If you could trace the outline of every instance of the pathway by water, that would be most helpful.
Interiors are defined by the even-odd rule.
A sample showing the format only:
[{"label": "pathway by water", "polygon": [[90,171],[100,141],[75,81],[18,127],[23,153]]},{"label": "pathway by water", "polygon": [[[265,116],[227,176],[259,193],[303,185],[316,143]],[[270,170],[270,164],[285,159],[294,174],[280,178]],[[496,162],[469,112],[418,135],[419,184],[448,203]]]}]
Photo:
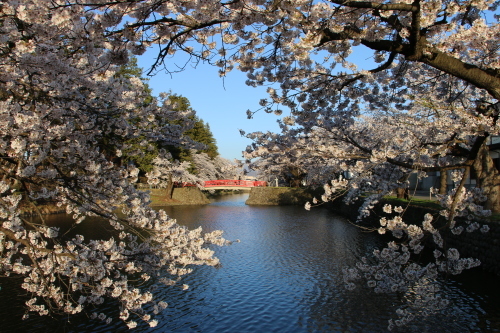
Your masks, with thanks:
[{"label": "pathway by water", "polygon": [[[221,197],[208,206],[182,206],[166,207],[167,212],[181,223],[191,228],[201,226],[207,231],[223,229],[227,239],[241,241],[230,246],[217,248],[216,252],[222,263],[222,268],[200,267],[184,279],[191,287],[185,291],[174,288],[160,288],[158,296],[170,304],[158,318],[160,324],[153,329],[141,324],[135,332],[200,332],[204,333],[275,332],[387,332],[387,320],[395,317],[394,310],[399,301],[396,296],[376,295],[363,288],[347,291],[342,286],[341,269],[380,245],[378,235],[363,233],[360,229],[337,217],[326,209],[314,209],[309,212],[300,207],[286,206],[259,207],[244,205],[246,194]],[[401,332],[500,332],[500,292],[496,277],[475,274],[466,279],[442,281],[442,289],[453,304],[443,313],[417,321]],[[58,331],[81,332],[124,332],[129,330],[117,321],[110,326],[80,317],[67,322],[34,318],[21,322],[22,306],[9,300],[16,298],[17,289],[8,287],[8,282],[1,278],[0,332],[54,332]]]}]

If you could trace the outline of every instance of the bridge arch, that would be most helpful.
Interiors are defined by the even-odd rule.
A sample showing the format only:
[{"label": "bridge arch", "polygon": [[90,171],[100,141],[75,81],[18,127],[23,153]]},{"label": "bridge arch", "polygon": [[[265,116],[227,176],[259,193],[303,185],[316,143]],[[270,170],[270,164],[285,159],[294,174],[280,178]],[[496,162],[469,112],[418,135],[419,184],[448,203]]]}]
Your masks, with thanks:
[{"label": "bridge arch", "polygon": [[208,190],[211,189],[237,189],[246,188],[259,187],[263,187],[267,186],[267,181],[260,181],[238,180],[210,180],[204,182],[203,187]]}]

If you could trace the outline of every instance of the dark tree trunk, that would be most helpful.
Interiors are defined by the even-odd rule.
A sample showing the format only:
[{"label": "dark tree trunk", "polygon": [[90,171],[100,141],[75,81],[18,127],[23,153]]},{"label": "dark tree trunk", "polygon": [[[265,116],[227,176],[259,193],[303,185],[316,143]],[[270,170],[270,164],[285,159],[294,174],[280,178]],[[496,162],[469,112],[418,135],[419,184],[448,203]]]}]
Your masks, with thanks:
[{"label": "dark tree trunk", "polygon": [[168,199],[172,199],[173,192],[174,186],[174,184],[172,178],[172,174],[169,174],[168,179],[166,191],[166,198]]},{"label": "dark tree trunk", "polygon": [[297,167],[290,167],[289,170],[290,177],[289,179],[291,188],[292,187],[300,187],[303,180],[307,175],[307,173],[302,172],[302,170]]},{"label": "dark tree trunk", "polygon": [[447,183],[448,175],[447,170],[443,170],[441,171],[440,172],[440,181],[439,194],[443,195],[447,193]]},{"label": "dark tree trunk", "polygon": [[473,167],[477,177],[477,186],[481,188],[487,199],[484,207],[490,210],[494,213],[500,212],[500,175],[491,157],[485,141],[481,147],[474,162]]},{"label": "dark tree trunk", "polygon": [[397,188],[396,191],[397,198],[402,199],[409,199],[409,193],[408,186],[407,182],[410,176],[410,174],[406,174],[399,179],[398,183],[401,183],[403,186]]}]

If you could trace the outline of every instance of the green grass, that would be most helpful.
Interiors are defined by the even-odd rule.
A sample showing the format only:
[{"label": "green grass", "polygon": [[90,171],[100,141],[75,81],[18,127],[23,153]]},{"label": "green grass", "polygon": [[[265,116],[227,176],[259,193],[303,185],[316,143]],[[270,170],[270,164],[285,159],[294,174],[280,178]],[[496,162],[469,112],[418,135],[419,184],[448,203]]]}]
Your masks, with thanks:
[{"label": "green grass", "polygon": [[500,222],[500,213],[493,213],[492,215],[487,218],[487,220],[489,220],[493,222]]},{"label": "green grass", "polygon": [[[442,208],[437,201],[414,198],[410,200],[402,199],[398,198],[394,196],[387,196],[383,198],[383,203],[387,203],[396,206],[405,206],[410,204],[410,206],[421,207],[433,210],[441,210]],[[484,219],[494,222],[500,222],[500,213],[495,213],[490,216]]]},{"label": "green grass", "polygon": [[438,210],[443,209],[442,208],[439,203],[434,200],[429,200],[417,198],[413,198],[409,200],[404,199],[395,197],[396,196],[386,196],[383,200],[387,203],[394,205],[401,206],[405,206],[409,204],[411,205],[409,206],[415,206],[436,210]]}]

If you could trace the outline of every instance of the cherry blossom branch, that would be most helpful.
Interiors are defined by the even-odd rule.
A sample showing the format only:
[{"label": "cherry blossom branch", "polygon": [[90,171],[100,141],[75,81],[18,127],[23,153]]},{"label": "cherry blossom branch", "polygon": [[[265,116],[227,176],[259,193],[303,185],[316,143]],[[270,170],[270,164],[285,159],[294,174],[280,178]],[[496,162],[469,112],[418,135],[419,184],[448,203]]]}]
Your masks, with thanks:
[{"label": "cherry blossom branch", "polygon": [[0,232],[4,234],[5,236],[14,241],[24,245],[27,248],[33,251],[38,252],[50,254],[54,255],[58,257],[68,257],[73,259],[75,258],[73,254],[69,253],[54,253],[54,250],[41,247],[36,247],[32,246],[28,239],[20,238],[16,237],[15,232],[0,226]]},{"label": "cherry blossom branch", "polygon": [[384,4],[375,2],[361,1],[348,1],[330,0],[330,2],[343,6],[354,8],[365,9],[373,9],[387,11],[401,11],[414,12],[418,11],[418,6],[412,4],[400,3]]}]

